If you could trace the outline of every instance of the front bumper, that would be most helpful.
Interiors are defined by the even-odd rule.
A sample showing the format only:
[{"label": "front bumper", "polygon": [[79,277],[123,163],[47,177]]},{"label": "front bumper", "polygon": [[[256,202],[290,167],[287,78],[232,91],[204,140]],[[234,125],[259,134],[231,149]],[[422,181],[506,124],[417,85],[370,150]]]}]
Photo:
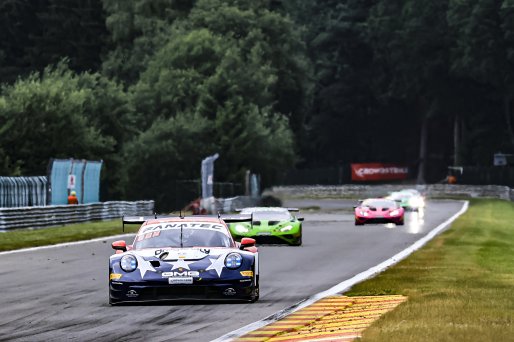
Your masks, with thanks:
[{"label": "front bumper", "polygon": [[301,239],[302,235],[300,231],[296,231],[292,233],[291,232],[283,233],[275,233],[275,232],[267,234],[249,234],[245,235],[233,234],[233,238],[238,241],[245,237],[247,237],[255,239],[257,243],[264,244],[297,244]]},{"label": "front bumper", "polygon": [[204,284],[178,285],[171,285],[165,282],[133,282],[109,281],[109,300],[111,304],[126,302],[172,301],[207,300],[250,300],[255,293],[256,289],[252,278],[247,279],[229,280],[225,281],[221,280]]},{"label": "front bumper", "polygon": [[402,216],[394,217],[382,217],[384,218],[364,217],[356,216],[355,219],[358,223],[363,224],[382,224],[391,223],[398,224],[404,221]]}]

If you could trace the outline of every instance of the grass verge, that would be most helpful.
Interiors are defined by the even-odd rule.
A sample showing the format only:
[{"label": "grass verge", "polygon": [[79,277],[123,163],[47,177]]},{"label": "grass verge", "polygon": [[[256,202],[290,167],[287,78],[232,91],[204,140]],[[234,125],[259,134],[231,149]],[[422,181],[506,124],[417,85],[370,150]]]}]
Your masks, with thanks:
[{"label": "grass verge", "polygon": [[[63,226],[38,229],[28,229],[9,231],[0,234],[0,251],[4,251],[62,243],[91,239],[101,237],[123,234],[122,229],[122,223],[120,218],[115,220],[100,221],[72,224]],[[136,232],[140,225],[125,225],[125,233]]]},{"label": "grass verge", "polygon": [[372,279],[356,285],[345,294],[350,296],[365,295],[398,294],[407,295],[409,300],[379,319],[363,333],[362,341],[514,341],[514,224],[514,203],[498,200],[473,199],[470,204],[468,211],[453,223],[452,227],[406,259]]}]

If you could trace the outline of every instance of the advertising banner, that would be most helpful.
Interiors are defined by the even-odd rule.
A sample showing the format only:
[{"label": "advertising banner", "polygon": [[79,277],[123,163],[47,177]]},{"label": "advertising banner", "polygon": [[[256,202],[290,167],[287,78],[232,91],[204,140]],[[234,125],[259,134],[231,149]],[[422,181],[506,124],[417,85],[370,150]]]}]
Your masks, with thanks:
[{"label": "advertising banner", "polygon": [[351,177],[352,181],[374,181],[397,180],[408,179],[409,170],[407,166],[400,164],[369,163],[361,163],[355,164],[351,164]]}]

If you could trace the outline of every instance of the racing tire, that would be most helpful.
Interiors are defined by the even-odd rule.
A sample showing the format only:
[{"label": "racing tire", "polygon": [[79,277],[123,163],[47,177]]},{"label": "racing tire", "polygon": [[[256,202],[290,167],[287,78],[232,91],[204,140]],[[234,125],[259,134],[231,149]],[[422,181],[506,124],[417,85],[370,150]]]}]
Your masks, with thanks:
[{"label": "racing tire", "polygon": [[300,225],[300,235],[298,239],[290,245],[293,246],[301,246],[302,244],[302,236],[303,236],[302,232],[302,228]]},{"label": "racing tire", "polygon": [[403,219],[396,224],[398,225],[402,225],[400,226],[404,225],[404,219]]},{"label": "racing tire", "polygon": [[365,225],[357,220],[355,220],[355,226],[358,226]]},{"label": "racing tire", "polygon": [[112,306],[116,306],[120,304],[121,302],[114,300],[109,297],[109,305]]},{"label": "racing tire", "polygon": [[259,277],[258,275],[254,276],[256,277],[255,281],[256,285],[255,284],[254,292],[250,298],[249,301],[250,303],[254,303],[258,301],[259,299]]}]

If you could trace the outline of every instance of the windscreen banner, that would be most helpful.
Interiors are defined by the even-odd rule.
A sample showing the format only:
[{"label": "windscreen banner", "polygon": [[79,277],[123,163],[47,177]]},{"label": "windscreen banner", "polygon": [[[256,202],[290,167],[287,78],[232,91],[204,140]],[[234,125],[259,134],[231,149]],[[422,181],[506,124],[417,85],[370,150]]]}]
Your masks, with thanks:
[{"label": "windscreen banner", "polygon": [[409,174],[409,170],[407,166],[400,164],[367,163],[351,163],[351,177],[352,181],[377,181],[396,180],[400,180],[407,179]]}]

